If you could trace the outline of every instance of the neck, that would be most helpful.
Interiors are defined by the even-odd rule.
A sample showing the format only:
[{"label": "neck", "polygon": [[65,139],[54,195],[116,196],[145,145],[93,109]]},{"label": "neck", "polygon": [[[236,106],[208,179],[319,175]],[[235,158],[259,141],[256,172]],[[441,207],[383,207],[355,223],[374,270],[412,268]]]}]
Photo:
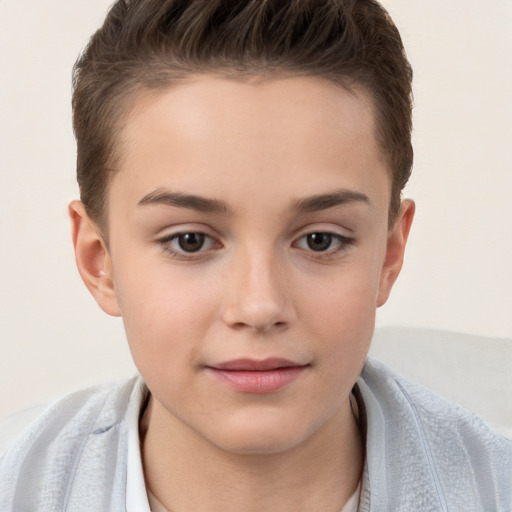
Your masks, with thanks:
[{"label": "neck", "polygon": [[304,512],[314,510],[339,512],[357,487],[361,476],[363,464],[363,449],[359,429],[351,411],[349,400],[317,431],[298,446],[280,453],[262,454],[238,454],[225,451],[189,429],[151,398],[141,426],[146,432],[143,439],[142,456],[146,483],[150,490],[170,512],[184,512],[192,510],[196,512],[254,512],[263,510]]}]

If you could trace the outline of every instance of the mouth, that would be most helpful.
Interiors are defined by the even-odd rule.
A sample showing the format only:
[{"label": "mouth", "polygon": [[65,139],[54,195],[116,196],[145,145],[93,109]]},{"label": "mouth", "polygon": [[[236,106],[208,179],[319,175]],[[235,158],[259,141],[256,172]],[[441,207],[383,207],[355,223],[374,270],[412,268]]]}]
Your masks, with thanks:
[{"label": "mouth", "polygon": [[309,368],[309,364],[303,364],[284,359],[276,358],[270,358],[264,360],[244,359],[240,359],[228,361],[206,367],[207,371],[217,380],[238,392],[247,393],[263,394],[274,393],[281,390],[289,385],[301,376]]}]

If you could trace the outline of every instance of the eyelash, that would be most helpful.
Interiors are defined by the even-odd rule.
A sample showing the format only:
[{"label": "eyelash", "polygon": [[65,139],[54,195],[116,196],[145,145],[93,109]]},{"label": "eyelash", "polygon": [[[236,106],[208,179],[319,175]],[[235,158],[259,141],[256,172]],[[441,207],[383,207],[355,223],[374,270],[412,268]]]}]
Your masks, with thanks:
[{"label": "eyelash", "polygon": [[326,231],[312,231],[301,236],[295,243],[296,246],[301,240],[306,240],[306,245],[308,237],[319,235],[330,237],[329,247],[333,242],[337,242],[337,246],[333,249],[324,250],[320,251],[316,251],[310,247],[308,248],[300,248],[309,253],[310,256],[319,259],[326,259],[337,256],[351,248],[355,244],[355,240],[353,238],[342,235],[338,233]]},{"label": "eyelash", "polygon": [[[216,246],[221,247],[220,243],[215,241],[213,237],[201,231],[187,231],[173,234],[157,240],[164,252],[177,259],[187,260],[198,259],[204,256],[204,254]],[[303,235],[296,240],[292,245],[308,253],[312,257],[319,259],[326,259],[337,256],[351,248],[355,243],[355,239],[337,233],[326,231],[312,231]],[[336,241],[338,246],[332,249],[316,251],[310,247],[308,248],[298,247],[298,243],[302,240],[306,240],[306,245],[309,236],[321,235],[330,237],[329,246]],[[193,235],[203,237],[203,242],[197,251],[189,251],[174,249],[172,245],[173,241],[179,243],[179,239],[188,235]],[[204,250],[204,243],[209,241],[210,247]]]},{"label": "eyelash", "polygon": [[158,242],[161,246],[164,252],[177,259],[187,260],[204,256],[205,250],[203,249],[204,243],[201,246],[197,251],[189,251],[174,249],[171,244],[175,241],[179,242],[179,238],[189,235],[197,235],[204,237],[204,241],[209,241],[213,247],[216,243],[214,238],[203,232],[199,231],[187,231],[185,232],[181,232],[170,235],[158,240]]}]

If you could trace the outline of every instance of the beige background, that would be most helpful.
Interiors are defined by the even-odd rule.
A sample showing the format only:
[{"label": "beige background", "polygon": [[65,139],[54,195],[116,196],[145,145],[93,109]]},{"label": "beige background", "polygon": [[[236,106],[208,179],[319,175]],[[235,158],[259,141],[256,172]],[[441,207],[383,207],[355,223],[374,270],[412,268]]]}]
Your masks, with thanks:
[{"label": "beige background", "polygon": [[[415,70],[415,170],[406,194],[416,200],[418,209],[404,270],[389,303],[378,313],[378,324],[428,327],[510,338],[512,334],[512,153],[512,4],[511,0],[383,0],[399,27]],[[75,271],[66,212],[67,203],[77,196],[74,175],[74,142],[70,126],[70,71],[77,54],[104,16],[109,0],[0,0],[0,417],[90,383],[117,378],[133,371],[120,320],[107,317],[88,294]]]}]

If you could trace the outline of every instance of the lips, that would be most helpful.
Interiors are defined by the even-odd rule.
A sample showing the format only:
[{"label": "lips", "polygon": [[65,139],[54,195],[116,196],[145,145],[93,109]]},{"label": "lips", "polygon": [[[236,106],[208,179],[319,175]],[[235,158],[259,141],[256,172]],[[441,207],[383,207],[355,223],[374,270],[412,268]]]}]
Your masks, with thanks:
[{"label": "lips", "polygon": [[284,359],[276,358],[270,358],[264,360],[244,359],[240,359],[223,362],[207,367],[208,372],[217,380],[238,392],[249,393],[264,394],[273,393],[281,390],[289,385],[301,376],[310,366]]},{"label": "lips", "polygon": [[239,359],[225,362],[214,365],[214,368],[219,370],[236,371],[269,371],[282,368],[288,368],[302,366],[301,364],[281,358],[271,358],[263,360],[256,360],[245,358],[247,359]]}]

